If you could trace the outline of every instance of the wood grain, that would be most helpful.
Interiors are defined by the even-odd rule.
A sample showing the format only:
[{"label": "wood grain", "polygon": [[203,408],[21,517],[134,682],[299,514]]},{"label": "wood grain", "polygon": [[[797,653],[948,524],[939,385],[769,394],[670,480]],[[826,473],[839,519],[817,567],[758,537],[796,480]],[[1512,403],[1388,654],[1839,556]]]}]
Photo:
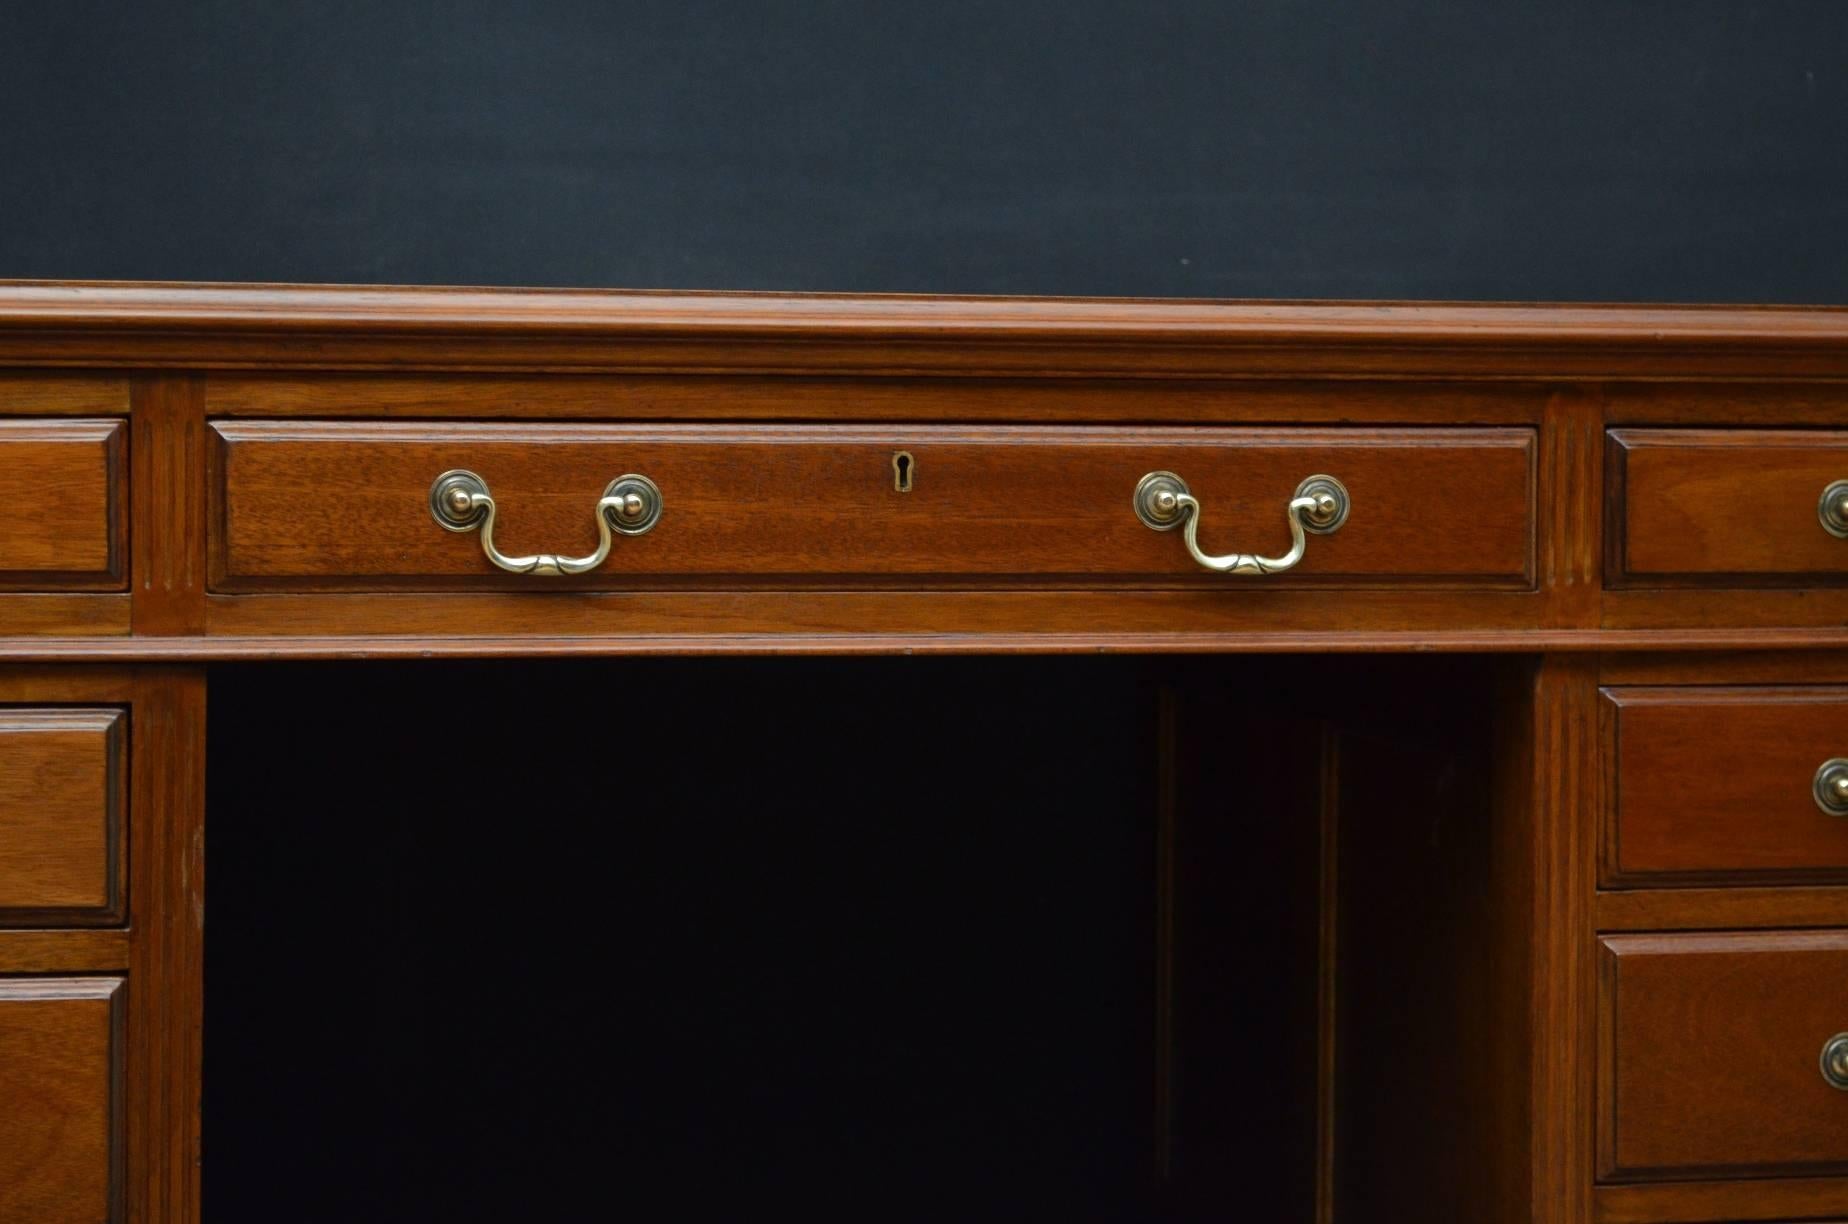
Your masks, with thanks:
[{"label": "wood grain", "polygon": [[123,1044],[121,1037],[123,982],[121,978],[0,978],[0,1122],[0,1219],[38,1224],[113,1224],[123,1219],[121,1087]]},{"label": "wood grain", "polygon": [[1742,1223],[1803,1221],[1807,1224],[1848,1224],[1848,1179],[1782,1179],[1774,1181],[1758,1180],[1601,1186],[1596,1193],[1597,1224],[1704,1224],[1710,1220]]},{"label": "wood grain", "polygon": [[1814,773],[1825,760],[1848,754],[1848,687],[1692,687],[1606,688],[1607,726],[1615,774],[1607,820],[1606,883],[1627,884],[1664,880],[1815,881],[1848,882],[1848,820],[1821,812],[1812,795]]},{"label": "wood grain", "polygon": [[[644,654],[1501,652],[1505,686],[1491,706],[1494,796],[1478,827],[1484,846],[1445,887],[1473,925],[1415,941],[1451,989],[1387,1002],[1462,1032],[1452,1066],[1412,1039],[1451,1102],[1479,1101],[1452,1199],[1482,1218],[1538,1224],[1848,1218],[1848,1157],[1787,1141],[1809,1083],[1719,1090],[1602,1127],[1609,1141],[1689,1147],[1621,1155],[1636,1185],[1599,1185],[1598,1107],[1670,1045],[1651,1015],[1706,1025],[1762,1008],[1751,1028],[1706,1034],[1735,1051],[1720,1072],[1749,1077],[1774,1036],[1817,1003],[1764,965],[1828,962],[1819,978],[1839,981],[1848,863],[1796,830],[1777,756],[1812,750],[1780,695],[1748,726],[1727,721],[1760,699],[1704,700],[1651,750],[1596,689],[1678,686],[1665,710],[1718,686],[1848,686],[1848,550],[1814,524],[1822,470],[1848,455],[1848,311],[1825,309],[1124,302],[36,283],[1,286],[0,469],[40,480],[79,430],[93,513],[52,513],[34,492],[0,557],[0,703],[131,710],[135,744],[126,810],[129,929],[0,930],[0,974],[112,974],[106,1006],[126,1027],[100,1065],[125,1069],[100,1167],[117,1216],[148,1224],[197,1220],[203,923],[204,660]],[[487,568],[474,538],[438,532],[423,505],[430,477],[451,465],[480,469],[500,496],[508,549],[589,551],[593,497],[618,471],[648,470],[668,494],[658,534],[619,542],[607,574],[542,588]],[[1129,514],[1129,488],[1150,467],[1179,469],[1202,495],[1207,548],[1280,551],[1283,498],[1305,474],[1334,469],[1355,493],[1355,517],[1292,574],[1260,585],[1193,572],[1176,536],[1149,533]],[[1365,1036],[1326,1034],[1297,1091],[1322,1101],[1321,1203],[1367,1151],[1334,1143]],[[1600,1013],[1598,928],[1668,984],[1623,995],[1640,1040]],[[1399,1172],[1439,1166],[1446,1150],[1408,1126]],[[892,492],[887,463],[901,446],[920,458],[916,492]],[[1324,966],[1323,1024],[1355,999]],[[40,832],[35,844],[89,862],[94,846]],[[1338,789],[1352,830],[1366,811],[1352,776]],[[1389,1116],[1414,1117],[1429,1102],[1382,1100]],[[44,571],[49,540],[77,571]],[[1709,970],[1685,940],[1718,941]],[[1702,1122],[1726,1105],[1753,1125]],[[1394,950],[1390,919],[1363,935]]]},{"label": "wood grain", "polygon": [[147,1069],[129,1081],[128,1221],[132,1224],[195,1224],[200,1210],[200,1111],[203,1016],[205,725],[205,678],[193,669],[142,668],[132,677],[137,761],[131,816],[133,919],[130,979],[133,984],[128,1029],[131,1065]]},{"label": "wood grain", "polygon": [[[496,539],[503,551],[587,554],[598,542],[591,509],[609,481],[626,472],[643,472],[662,488],[665,510],[647,535],[619,539],[606,566],[577,580],[547,582],[545,590],[643,585],[664,578],[706,577],[734,585],[761,580],[851,576],[1082,579],[1158,578],[1227,590],[1238,580],[1203,572],[1187,555],[1177,532],[1155,533],[1138,521],[1130,504],[1137,481],[1152,469],[1179,471],[1202,503],[1202,547],[1279,554],[1290,546],[1285,508],[1301,480],[1320,471],[1338,475],[1352,494],[1354,511],[1338,533],[1314,538],[1299,568],[1261,580],[1267,588],[1348,577],[1395,584],[1531,584],[1533,435],[1527,430],[1177,430],[796,426],[720,427],[239,422],[216,422],[213,589],[310,588],[416,581],[533,590],[534,578],[501,573],[484,558],[477,535],[445,532],[432,520],[427,501],[431,480],[453,467],[477,471],[500,507]],[[915,457],[912,492],[895,490],[892,463],[899,450]]]},{"label": "wood grain", "polygon": [[1593,1092],[1597,1033],[1592,952],[1596,860],[1595,815],[1601,802],[1594,658],[1559,654],[1513,670],[1497,703],[1494,847],[1498,923],[1517,941],[1494,958],[1498,1022],[1495,1063],[1504,1082],[1520,1085],[1521,1109],[1493,1120],[1510,1163],[1504,1179],[1508,1219],[1544,1224],[1584,1224],[1591,1219],[1594,1163]]},{"label": "wood grain", "polygon": [[1701,888],[1643,889],[1600,892],[1596,904],[1597,926],[1602,931],[1656,931],[1684,929],[1848,927],[1848,887],[1764,887],[1722,886]]},{"label": "wood grain", "polygon": [[49,416],[125,416],[129,411],[129,383],[126,377],[97,377],[80,375],[0,373],[0,415]]},{"label": "wood grain", "polygon": [[1824,1082],[1818,1068],[1819,1051],[1832,1034],[1848,1029],[1848,931],[1609,936],[1600,941],[1602,1079],[1600,1093],[1600,1175],[1607,1179],[1692,1179],[1715,1176],[1848,1173],[1848,1095]]},{"label": "wood grain", "polygon": [[[1602,600],[1604,628],[1625,631],[1749,630],[1759,628],[1807,631],[1820,643],[1848,622],[1848,585],[1816,585],[1774,589],[1768,588],[1605,589]],[[1656,635],[1637,631],[1638,640],[1647,640]]]},{"label": "wood grain", "polygon": [[17,495],[8,502],[6,531],[0,533],[0,590],[122,589],[124,582],[124,558],[127,535],[122,490],[126,428],[120,420],[0,418],[0,480]]},{"label": "wood grain", "polygon": [[1575,386],[1558,389],[1547,400],[1540,437],[1537,497],[1542,526],[1539,532],[1539,584],[1550,595],[1551,625],[1597,626],[1601,615],[1602,511],[1599,495],[1602,484],[1602,401],[1595,392]]},{"label": "wood grain", "polygon": [[1606,685],[1784,685],[1823,684],[1848,685],[1848,652],[1795,648],[1775,651],[1735,651],[1713,650],[1700,653],[1665,652],[1612,654],[1601,660],[1600,677]]},{"label": "wood grain", "polygon": [[1154,301],[725,294],[14,281],[0,288],[0,361],[45,365],[523,370],[752,371],[900,374],[1165,377],[1208,376],[1597,377],[1839,378],[1848,373],[1848,314],[1827,308]]},{"label": "wood grain", "polygon": [[153,635],[196,633],[204,630],[206,466],[206,440],[201,382],[193,377],[138,378],[134,383],[134,484],[133,631]]},{"label": "wood grain", "polygon": [[903,422],[909,424],[1228,424],[1533,425],[1540,419],[1546,389],[1525,383],[1390,382],[1347,380],[1336,385],[1308,380],[1142,380],[1095,378],[980,379],[862,376],[660,375],[320,374],[220,371],[205,379],[206,410],[212,417],[384,419],[593,420],[638,423],[677,421]]},{"label": "wood grain", "polygon": [[0,926],[109,925],[123,921],[126,719],[119,709],[0,708]]},{"label": "wood grain", "polygon": [[[1821,634],[1807,630],[1680,631],[1657,634],[1502,627],[1442,628],[1439,604],[1414,617],[1396,604],[1391,628],[1365,628],[1373,604],[1322,629],[1289,628],[1317,615],[1314,599],[1266,605],[1264,614],[1230,618],[1204,630],[1157,626],[1161,603],[1144,602],[1129,619],[1083,629],[1072,625],[1088,601],[1080,601],[1052,627],[1034,628],[1030,615],[1047,605],[1013,596],[1005,604],[1019,620],[1003,623],[983,598],[956,591],[941,607],[953,623],[941,628],[895,614],[891,605],[840,594],[791,601],[787,620],[749,616],[736,599],[689,596],[656,603],[644,596],[583,596],[590,605],[540,617],[520,631],[493,631],[500,601],[484,596],[339,596],[213,597],[218,633],[204,636],[0,637],[0,663],[16,665],[397,658],[942,654],[1202,654],[1541,653],[1735,651],[1848,647],[1848,632]],[[879,617],[879,627],[856,631],[851,618],[864,609]],[[420,600],[448,600],[439,615],[420,614],[410,606]],[[647,624],[631,625],[617,615],[639,605]],[[509,594],[514,609],[535,608],[536,602]],[[342,614],[366,617],[341,629]],[[407,626],[441,624],[450,628],[413,631]],[[595,608],[602,608],[606,619],[592,623]],[[225,607],[247,605],[247,612],[232,614]]]},{"label": "wood grain", "polygon": [[1803,586],[1836,584],[1848,577],[1848,542],[1829,535],[1818,522],[1817,503],[1826,485],[1848,477],[1848,433],[1792,430],[1616,430],[1610,431],[1612,582],[1618,584],[1692,583]]},{"label": "wood grain", "polygon": [[47,930],[0,930],[0,973],[77,973],[124,972],[128,967],[129,932],[125,929]]}]

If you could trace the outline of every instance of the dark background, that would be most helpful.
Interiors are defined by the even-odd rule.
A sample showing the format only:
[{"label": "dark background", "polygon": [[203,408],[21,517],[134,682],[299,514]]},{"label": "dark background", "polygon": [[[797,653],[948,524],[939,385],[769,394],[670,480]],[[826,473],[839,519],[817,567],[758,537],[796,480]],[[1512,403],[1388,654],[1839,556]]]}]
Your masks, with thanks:
[{"label": "dark background", "polygon": [[692,288],[1132,295],[1848,302],[1848,4],[1676,0],[1548,4],[1050,0],[758,3],[460,0],[454,3],[6,2],[0,10],[0,276],[511,284]]}]

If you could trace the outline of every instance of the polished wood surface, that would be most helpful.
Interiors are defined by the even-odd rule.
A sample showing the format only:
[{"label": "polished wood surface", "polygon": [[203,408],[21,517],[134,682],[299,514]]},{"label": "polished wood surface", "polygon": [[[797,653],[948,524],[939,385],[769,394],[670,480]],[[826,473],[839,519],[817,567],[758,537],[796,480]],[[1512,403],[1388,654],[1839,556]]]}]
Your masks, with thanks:
[{"label": "polished wood surface", "polygon": [[1642,586],[1652,582],[1808,586],[1839,582],[1848,572],[1848,541],[1829,534],[1818,521],[1817,504],[1825,487],[1848,476],[1848,433],[1793,430],[1615,430],[1611,431],[1613,581]]},{"label": "polished wood surface", "polygon": [[457,288],[14,281],[0,286],[0,360],[23,366],[247,367],[258,364],[305,369],[454,368],[480,370],[822,371],[835,376],[936,373],[1069,377],[1353,376],[1367,373],[1439,378],[1844,377],[1843,314],[1831,308],[1393,303],[1308,303],[641,292]]},{"label": "polished wood surface", "polygon": [[[89,1169],[58,1206],[138,1224],[197,1224],[211,1167],[202,1165],[207,678],[233,692],[260,661],[661,656],[670,677],[702,655],[1063,655],[1124,655],[1155,692],[1089,715],[1146,748],[1167,825],[1149,995],[1151,1190],[1178,1220],[1258,1213],[1335,1224],[1418,1218],[1488,1224],[1848,1220],[1848,1133],[1814,1064],[1848,951],[1848,858],[1808,791],[1848,706],[1848,554],[1816,524],[1815,500],[1848,452],[1848,310],[1782,308],[1153,302],[309,287],[0,283],[0,465],[16,494],[0,554],[0,706],[112,715],[117,797],[101,809],[73,751],[56,770],[2,769],[21,832],[0,853],[0,984],[108,982],[103,997],[58,1001],[120,1026],[85,1055],[121,1081],[106,1092],[20,1054],[108,1123],[108,1143],[36,1161],[16,1187]],[[567,581],[506,575],[428,517],[429,481],[452,466],[480,471],[498,499],[506,551],[590,551],[594,498],[613,475],[640,470],[661,483],[667,507],[655,534],[618,541],[603,570]],[[1304,475],[1332,472],[1354,493],[1353,517],[1287,575],[1210,576],[1131,512],[1134,481],[1155,467],[1180,471],[1202,501],[1205,549],[1276,554],[1288,546],[1282,505]],[[348,751],[338,716],[284,743],[246,692],[249,759],[210,766],[277,786]],[[590,698],[561,680],[554,701],[474,716],[518,719],[535,743],[516,768],[559,769],[542,747]],[[362,794],[349,821],[327,831],[330,862],[379,866]],[[1258,1135],[1230,1041],[1244,1032],[1259,1049],[1268,1126]],[[780,727],[840,720],[794,681],[774,704]],[[915,459],[913,491],[891,487],[893,451]],[[546,946],[584,947],[582,931],[541,930]],[[110,894],[95,904],[99,828]],[[1410,719],[1383,692],[1444,716]],[[211,817],[260,821],[260,803]]]},{"label": "polished wood surface", "polygon": [[[1848,647],[1848,585],[1807,579],[1635,584],[1614,564],[1609,431],[1643,423],[1727,434],[1830,423],[1848,410],[1848,313],[1827,310],[1047,301],[214,286],[0,284],[0,363],[54,415],[132,391],[131,592],[0,597],[0,658],[189,659],[496,649],[596,654],[608,649],[789,650],[1623,650]],[[1444,482],[1400,514],[1384,549],[1357,544],[1367,505],[1382,532],[1378,494],[1295,575],[1228,585],[1188,571],[1175,549],[1057,576],[1028,557],[1014,574],[997,541],[976,551],[985,571],[954,571],[949,536],[886,522],[891,537],[938,554],[880,574],[841,570],[841,557],[773,529],[754,533],[780,567],[815,562],[786,580],[723,556],[667,558],[671,571],[621,580],[614,605],[595,602],[596,578],[555,582],[541,602],[452,539],[454,566],[431,562],[406,533],[406,574],[238,573],[223,549],[229,517],[208,505],[208,464],[220,444],[207,419],[224,429],[447,427],[650,431],[703,421],[719,436],[770,430],[1064,429],[1314,429],[1349,437],[1418,426],[1532,431],[1530,540],[1520,575],[1469,557],[1485,540],[1467,510],[1447,514],[1437,535],[1410,529],[1454,504]],[[589,528],[587,516],[538,486],[507,504],[505,532],[539,549]],[[1264,549],[1266,514],[1243,510],[1244,484],[1215,497],[1238,516],[1217,548]],[[958,506],[965,537],[1005,537],[1004,520]],[[1115,517],[1109,499],[1071,510],[1070,525]],[[1503,484],[1479,481],[1472,496],[1490,509],[1508,502]],[[1140,551],[1172,543],[1125,522]],[[738,514],[731,540],[763,527],[758,514]],[[1051,473],[1035,468],[1031,486],[1069,493]],[[253,531],[245,552],[291,547]],[[311,497],[300,515],[336,515]]]},{"label": "polished wood surface", "polygon": [[[1176,532],[1151,532],[1132,512],[1132,494],[1140,477],[1154,469],[1179,472],[1202,503],[1202,548],[1278,555],[1290,549],[1286,506],[1305,477],[1332,472],[1349,489],[1355,509],[1338,533],[1313,537],[1303,563],[1266,586],[1335,578],[1394,585],[1529,585],[1532,553],[1532,434],[1517,430],[1208,430],[717,427],[217,422],[214,589],[323,587],[410,580],[484,581],[530,589],[532,577],[505,575],[483,558],[478,535],[446,532],[430,518],[430,482],[452,467],[479,472],[497,501],[497,542],[504,552],[588,554],[597,546],[593,509],[606,484],[622,473],[641,472],[661,486],[664,509],[660,523],[645,535],[619,539],[604,567],[567,585],[610,588],[669,577],[732,583],[795,578],[1127,579],[1226,583],[1196,566]],[[900,452],[909,466],[902,492],[893,466]]]},{"label": "polished wood surface", "polygon": [[14,419],[0,416],[0,479],[21,494],[8,502],[6,530],[0,533],[0,590],[120,589],[123,584],[127,520],[122,495],[125,424],[117,420],[59,419]]},{"label": "polished wood surface", "polygon": [[1822,812],[1811,793],[1814,776],[1825,761],[1848,754],[1848,687],[1716,687],[1606,688],[1608,744],[1615,770],[1608,819],[1611,851],[1606,866],[1606,883],[1706,880],[1848,883],[1848,819]]},{"label": "polished wood surface", "polygon": [[110,925],[123,919],[126,732],[120,710],[0,708],[0,926]]},{"label": "polished wood surface", "polygon": [[205,518],[208,490],[201,379],[184,378],[138,379],[134,384],[133,503],[136,511],[132,566],[134,595],[133,632],[156,638],[196,634],[205,628]]},{"label": "polished wood surface", "polygon": [[125,1219],[122,1192],[122,978],[0,978],[0,1123],[0,1219],[47,1224],[115,1224]]},{"label": "polished wood surface", "polygon": [[1848,1093],[1825,1082],[1818,1068],[1821,1047],[1834,1034],[1848,1030],[1848,932],[1767,932],[1744,934],[1615,935],[1601,940],[1602,1050],[1600,1172],[1606,1179],[1671,1178],[1848,1172]]},{"label": "polished wood surface", "polygon": [[1723,1221],[1727,1224],[1790,1224],[1793,1220],[1811,1224],[1848,1224],[1848,1178],[1793,1178],[1772,1180],[1611,1185],[1598,1188],[1593,1219],[1599,1224],[1688,1224],[1692,1222]]}]

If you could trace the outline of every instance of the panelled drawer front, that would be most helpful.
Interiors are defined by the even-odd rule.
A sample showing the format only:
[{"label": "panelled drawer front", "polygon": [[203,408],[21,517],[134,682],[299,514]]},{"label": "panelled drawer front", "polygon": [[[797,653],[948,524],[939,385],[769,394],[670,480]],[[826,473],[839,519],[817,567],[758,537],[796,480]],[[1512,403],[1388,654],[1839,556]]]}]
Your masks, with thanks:
[{"label": "panelled drawer front", "polygon": [[1618,884],[1734,879],[1755,882],[1848,879],[1848,816],[1830,814],[1817,803],[1814,786],[1818,772],[1831,759],[1848,757],[1848,687],[1609,688],[1604,695],[1615,764],[1615,784],[1611,789],[1611,833],[1607,882]]},{"label": "panelled drawer front", "polygon": [[115,709],[0,708],[0,926],[99,925],[119,923],[124,919],[123,853],[126,715]]},{"label": "panelled drawer front", "polygon": [[1675,429],[1618,429],[1610,431],[1609,467],[1613,488],[1610,515],[1612,585],[1800,586],[1839,582],[1848,577],[1848,541],[1825,530],[1818,512],[1822,493],[1834,482],[1848,479],[1848,431]]},{"label": "panelled drawer front", "polygon": [[0,978],[0,1220],[52,1224],[114,1224],[124,1218],[122,1127],[123,980],[108,978]]},{"label": "panelled drawer front", "polygon": [[1848,1093],[1829,1084],[1820,1069],[1824,1046],[1848,1028],[1848,932],[1612,936],[1602,940],[1600,1169],[1606,1180],[1848,1174]]},{"label": "panelled drawer front", "polygon": [[121,589],[125,587],[126,512],[124,498],[126,427],[122,421],[82,419],[0,419],[0,479],[9,493],[6,529],[0,532],[0,590]]},{"label": "panelled drawer front", "polygon": [[[222,591],[391,585],[549,589],[704,580],[715,584],[837,580],[1136,581],[1243,589],[1287,583],[1526,587],[1532,571],[1533,434],[1527,429],[1427,430],[759,427],[226,421],[216,423],[212,587]],[[432,481],[449,469],[469,469],[484,478],[499,508],[496,543],[509,553],[589,554],[599,542],[592,509],[612,478],[639,472],[660,486],[664,512],[648,534],[617,538],[609,560],[591,574],[566,579],[502,574],[484,558],[477,535],[442,531],[427,504]],[[1303,478],[1326,472],[1343,482],[1352,496],[1352,514],[1335,534],[1311,536],[1302,564],[1287,573],[1252,578],[1207,574],[1188,557],[1179,531],[1153,532],[1136,517],[1131,502],[1139,479],[1157,469],[1183,476],[1203,507],[1199,541],[1208,552],[1284,553],[1291,543],[1285,508]],[[909,454],[910,492],[896,488],[894,458]]]}]

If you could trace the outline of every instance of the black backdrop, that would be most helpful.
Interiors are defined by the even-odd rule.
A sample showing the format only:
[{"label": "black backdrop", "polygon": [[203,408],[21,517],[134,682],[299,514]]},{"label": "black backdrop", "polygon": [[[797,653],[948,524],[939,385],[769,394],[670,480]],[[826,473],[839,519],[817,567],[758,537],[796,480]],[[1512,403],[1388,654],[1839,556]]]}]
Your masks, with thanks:
[{"label": "black backdrop", "polygon": [[578,285],[691,288],[1211,296],[1848,302],[1848,4],[1678,0],[1492,4],[1484,0],[1241,2],[1237,0],[813,0],[803,3],[457,0],[451,3],[7,0],[0,7],[0,276]]}]

